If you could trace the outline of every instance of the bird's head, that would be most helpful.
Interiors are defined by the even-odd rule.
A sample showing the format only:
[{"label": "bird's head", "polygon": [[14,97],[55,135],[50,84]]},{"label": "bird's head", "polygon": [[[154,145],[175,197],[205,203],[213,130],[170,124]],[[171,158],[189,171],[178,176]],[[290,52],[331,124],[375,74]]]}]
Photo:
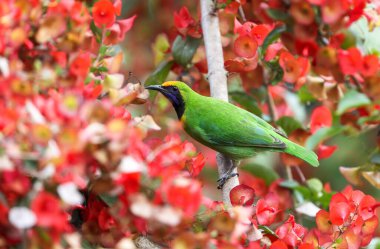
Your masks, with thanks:
[{"label": "bird's head", "polygon": [[183,82],[177,81],[168,81],[160,85],[151,85],[146,87],[146,89],[159,91],[160,92],[171,102],[176,111],[178,118],[181,119],[185,109],[185,104],[187,100],[190,93],[193,92],[189,86]]}]

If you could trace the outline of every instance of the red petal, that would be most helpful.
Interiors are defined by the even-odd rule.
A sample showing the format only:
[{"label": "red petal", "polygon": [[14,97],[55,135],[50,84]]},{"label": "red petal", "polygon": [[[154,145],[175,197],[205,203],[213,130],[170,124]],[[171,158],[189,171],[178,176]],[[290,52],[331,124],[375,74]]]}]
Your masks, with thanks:
[{"label": "red petal", "polygon": [[284,51],[280,54],[279,63],[280,65],[283,70],[284,73],[283,80],[290,83],[293,83],[297,81],[301,74],[301,69],[299,64],[297,60],[293,55],[286,51]]},{"label": "red petal", "polygon": [[230,196],[231,204],[235,206],[237,205],[248,206],[252,206],[254,201],[255,195],[255,190],[250,187],[246,185],[242,184],[239,185],[234,187],[230,192]]},{"label": "red petal", "polygon": [[341,70],[343,74],[352,75],[353,75],[358,72],[362,72],[362,67],[363,65],[361,52],[356,48],[350,48],[347,50],[339,50],[338,53],[338,59]]},{"label": "red petal", "polygon": [[259,46],[261,46],[267,35],[269,34],[270,30],[267,25],[261,24],[262,25],[258,25],[254,27],[253,27],[250,33],[251,37],[253,37],[256,41]]},{"label": "red petal", "polygon": [[317,151],[318,159],[322,159],[329,158],[335,151],[338,147],[339,146],[329,146],[321,144],[318,148]]},{"label": "red petal", "polygon": [[332,232],[332,225],[329,219],[329,213],[325,210],[321,209],[323,210],[318,211],[317,215],[316,216],[316,223],[318,230],[324,233],[328,233]]},{"label": "red petal", "polygon": [[314,133],[319,129],[323,127],[330,127],[332,124],[332,115],[330,111],[327,107],[323,106],[321,106],[314,109],[311,116],[310,127],[311,132]]},{"label": "red petal", "polygon": [[235,53],[239,56],[246,58],[251,58],[255,56],[257,51],[257,48],[258,46],[256,41],[247,35],[243,35],[245,36],[239,36],[235,41],[233,46],[234,50]]},{"label": "red petal", "polygon": [[366,55],[363,59],[363,64],[361,74],[366,77],[373,76],[378,71],[379,67],[379,61],[377,56],[375,55]]},{"label": "red petal", "polygon": [[192,159],[189,167],[189,171],[192,177],[197,177],[203,168],[205,164],[205,159],[203,155],[204,154],[199,153],[196,157]]},{"label": "red petal", "polygon": [[282,241],[280,240],[278,240],[273,243],[271,245],[269,249],[286,249],[288,248],[286,244]]},{"label": "red petal", "polygon": [[122,1],[120,0],[115,0],[114,5],[115,13],[118,17],[121,13],[122,7]]},{"label": "red petal", "polygon": [[350,212],[350,207],[347,203],[343,202],[340,202],[333,205],[330,205],[330,220],[332,224],[337,225],[342,225],[346,220],[349,216]]}]

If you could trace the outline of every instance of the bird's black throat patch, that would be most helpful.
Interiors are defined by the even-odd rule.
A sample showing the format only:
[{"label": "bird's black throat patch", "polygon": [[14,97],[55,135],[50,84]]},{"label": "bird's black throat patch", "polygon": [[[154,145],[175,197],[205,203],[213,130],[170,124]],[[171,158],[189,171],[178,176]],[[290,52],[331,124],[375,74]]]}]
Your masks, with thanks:
[{"label": "bird's black throat patch", "polygon": [[181,119],[182,115],[183,116],[185,109],[185,103],[180,92],[176,86],[168,86],[164,88],[164,91],[161,91],[164,96],[169,99],[169,100],[172,104],[176,112],[178,119]]}]

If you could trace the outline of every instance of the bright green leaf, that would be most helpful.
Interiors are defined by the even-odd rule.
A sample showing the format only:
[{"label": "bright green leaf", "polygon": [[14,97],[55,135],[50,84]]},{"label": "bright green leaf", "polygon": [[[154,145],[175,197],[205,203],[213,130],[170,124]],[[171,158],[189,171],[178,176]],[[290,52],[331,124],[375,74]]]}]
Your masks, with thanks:
[{"label": "bright green leaf", "polygon": [[347,109],[363,106],[368,105],[372,102],[371,101],[365,94],[361,93],[358,92],[354,90],[349,90],[340,101],[337,108],[337,114],[340,115],[344,113]]}]

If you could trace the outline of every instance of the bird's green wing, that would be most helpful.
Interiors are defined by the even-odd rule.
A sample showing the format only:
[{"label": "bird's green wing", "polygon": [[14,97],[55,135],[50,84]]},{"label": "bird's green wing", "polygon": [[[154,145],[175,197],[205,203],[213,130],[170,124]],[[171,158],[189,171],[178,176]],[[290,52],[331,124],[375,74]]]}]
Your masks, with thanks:
[{"label": "bird's green wing", "polygon": [[[285,149],[286,145],[280,138],[280,137],[272,127],[268,124],[264,126],[258,121],[258,117],[254,116],[250,113],[244,110],[228,104],[222,103],[219,105],[214,103],[214,105],[211,109],[216,108],[219,110],[208,112],[208,115],[203,118],[199,118],[198,128],[203,137],[203,139],[214,145],[223,146],[254,147],[273,149]],[[263,120],[259,120],[259,121],[266,122]]]}]

